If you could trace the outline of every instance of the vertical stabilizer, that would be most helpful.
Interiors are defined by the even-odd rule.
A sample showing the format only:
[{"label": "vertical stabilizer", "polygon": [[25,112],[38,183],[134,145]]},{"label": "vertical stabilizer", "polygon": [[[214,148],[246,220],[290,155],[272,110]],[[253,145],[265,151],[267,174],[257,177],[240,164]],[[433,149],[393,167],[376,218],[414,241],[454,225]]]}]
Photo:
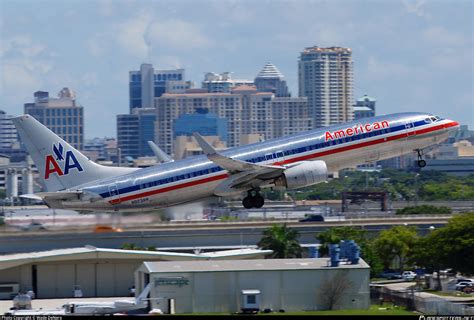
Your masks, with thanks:
[{"label": "vertical stabilizer", "polygon": [[47,192],[55,191],[67,189],[86,183],[105,178],[125,174],[137,169],[134,168],[107,167],[99,165],[93,162],[54,133],[31,116],[29,115],[24,115],[12,119],[16,127],[22,142],[25,145],[39,172]]}]

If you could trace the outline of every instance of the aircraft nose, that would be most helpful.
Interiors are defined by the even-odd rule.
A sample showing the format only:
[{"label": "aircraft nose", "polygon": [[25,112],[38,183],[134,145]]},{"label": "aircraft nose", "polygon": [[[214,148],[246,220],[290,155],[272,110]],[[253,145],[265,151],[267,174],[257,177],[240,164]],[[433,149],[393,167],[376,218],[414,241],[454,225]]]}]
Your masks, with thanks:
[{"label": "aircraft nose", "polygon": [[445,129],[446,127],[450,132],[457,131],[460,127],[460,126],[459,122],[453,120],[449,120],[449,122],[445,125]]}]

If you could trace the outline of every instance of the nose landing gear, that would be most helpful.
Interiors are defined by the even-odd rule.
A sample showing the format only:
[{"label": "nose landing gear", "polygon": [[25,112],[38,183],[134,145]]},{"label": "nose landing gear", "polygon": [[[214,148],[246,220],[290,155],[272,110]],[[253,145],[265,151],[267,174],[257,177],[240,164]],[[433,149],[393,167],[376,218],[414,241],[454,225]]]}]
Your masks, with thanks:
[{"label": "nose landing gear", "polygon": [[259,190],[251,190],[247,192],[249,193],[248,194],[242,201],[243,206],[247,209],[255,208],[259,208],[263,207],[264,203],[264,198],[260,195]]},{"label": "nose landing gear", "polygon": [[421,168],[425,167],[426,166],[426,162],[427,161],[423,160],[423,153],[421,149],[417,149],[414,151],[416,151],[418,156],[417,165]]}]

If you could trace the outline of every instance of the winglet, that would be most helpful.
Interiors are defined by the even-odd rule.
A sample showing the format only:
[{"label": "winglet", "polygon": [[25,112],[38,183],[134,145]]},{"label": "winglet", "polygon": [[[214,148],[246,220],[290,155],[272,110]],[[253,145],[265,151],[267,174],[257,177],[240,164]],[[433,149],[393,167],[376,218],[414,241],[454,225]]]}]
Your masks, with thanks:
[{"label": "winglet", "polygon": [[202,137],[199,133],[195,132],[193,134],[197,141],[197,142],[203,151],[207,156],[215,154],[217,154],[217,151]]},{"label": "winglet", "polygon": [[174,160],[167,154],[163,151],[152,141],[147,141],[148,144],[151,149],[155,155],[159,162],[167,163],[168,162],[173,162]]}]

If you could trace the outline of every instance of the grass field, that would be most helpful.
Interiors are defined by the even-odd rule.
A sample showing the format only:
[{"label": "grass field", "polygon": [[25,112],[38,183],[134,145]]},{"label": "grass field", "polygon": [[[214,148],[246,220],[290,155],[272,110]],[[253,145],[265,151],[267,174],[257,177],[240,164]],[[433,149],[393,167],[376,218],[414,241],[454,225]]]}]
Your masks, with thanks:
[{"label": "grass field", "polygon": [[[390,304],[384,304],[383,306],[377,305],[373,305],[367,310],[343,310],[321,311],[311,311],[291,312],[279,313],[277,312],[265,314],[260,312],[258,315],[283,315],[281,316],[290,315],[414,315],[419,314],[400,307],[394,307]],[[194,315],[210,315],[208,316],[217,315],[230,315],[225,313],[212,313],[208,314],[191,314]]]}]

